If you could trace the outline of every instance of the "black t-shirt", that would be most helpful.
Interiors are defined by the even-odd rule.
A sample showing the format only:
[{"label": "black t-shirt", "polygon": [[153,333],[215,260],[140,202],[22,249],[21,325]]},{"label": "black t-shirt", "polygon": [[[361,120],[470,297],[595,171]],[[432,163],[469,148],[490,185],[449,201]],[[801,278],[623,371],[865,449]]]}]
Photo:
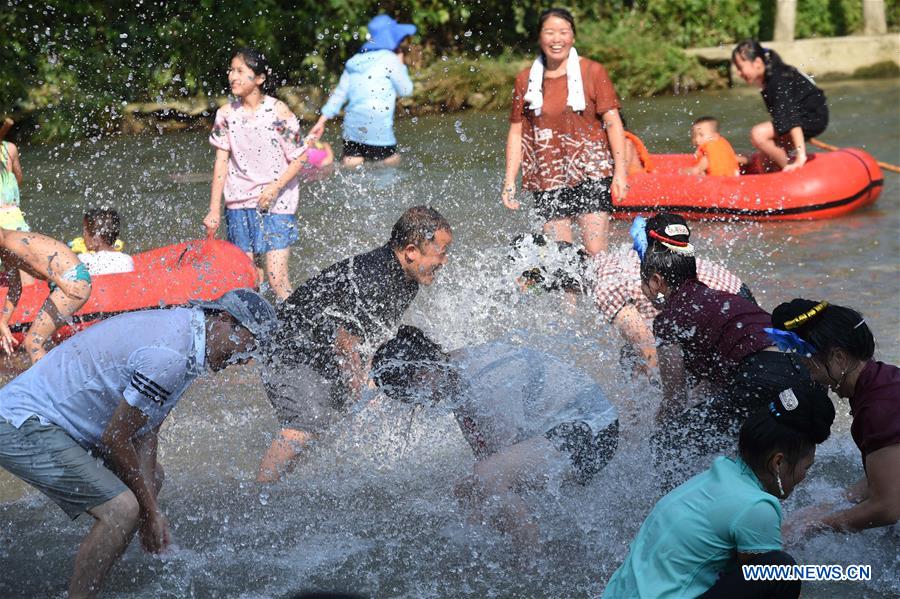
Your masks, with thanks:
[{"label": "black t-shirt", "polygon": [[331,380],[339,380],[340,373],[333,344],[339,327],[361,339],[363,353],[374,351],[378,344],[389,338],[418,292],[418,283],[408,278],[390,247],[386,245],[365,253],[349,258],[327,268],[297,288],[285,302],[278,306],[279,330],[276,336],[276,357],[285,364],[303,363],[311,366]]},{"label": "black t-shirt", "polygon": [[811,124],[817,129],[820,123],[823,130],[828,116],[825,94],[805,75],[792,66],[782,64],[774,67],[766,79],[764,88],[761,93],[773,123],[776,135],[784,135],[797,126],[809,129]]}]

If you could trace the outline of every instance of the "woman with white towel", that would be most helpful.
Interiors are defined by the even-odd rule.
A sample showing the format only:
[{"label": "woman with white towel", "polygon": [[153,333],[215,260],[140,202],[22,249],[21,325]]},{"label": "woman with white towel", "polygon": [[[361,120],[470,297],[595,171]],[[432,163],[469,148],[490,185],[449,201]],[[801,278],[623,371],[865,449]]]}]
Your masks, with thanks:
[{"label": "woman with white towel", "polygon": [[521,165],[523,189],[533,193],[536,211],[545,220],[544,233],[559,241],[573,242],[572,224],[577,223],[582,233],[584,247],[592,256],[607,249],[608,223],[613,198],[623,199],[627,194],[624,131],[619,113],[619,99],[605,68],[599,63],[579,57],[574,47],[575,25],[573,16],[566,9],[553,8],[543,11],[539,19],[539,44],[541,53],[532,66],[519,73],[515,83],[506,152],[506,171],[502,194],[503,204],[510,209],[519,209],[519,203],[516,199],[516,178]]}]

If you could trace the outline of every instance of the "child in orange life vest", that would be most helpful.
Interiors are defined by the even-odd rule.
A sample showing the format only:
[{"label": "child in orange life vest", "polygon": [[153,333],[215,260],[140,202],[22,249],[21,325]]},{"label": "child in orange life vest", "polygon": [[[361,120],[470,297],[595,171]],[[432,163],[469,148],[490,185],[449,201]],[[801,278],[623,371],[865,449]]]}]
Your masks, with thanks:
[{"label": "child in orange life vest", "polygon": [[696,163],[682,172],[686,174],[720,176],[736,176],[740,174],[739,159],[729,142],[718,133],[718,121],[713,117],[701,117],[694,122],[691,131],[691,142],[697,149],[696,156]]}]

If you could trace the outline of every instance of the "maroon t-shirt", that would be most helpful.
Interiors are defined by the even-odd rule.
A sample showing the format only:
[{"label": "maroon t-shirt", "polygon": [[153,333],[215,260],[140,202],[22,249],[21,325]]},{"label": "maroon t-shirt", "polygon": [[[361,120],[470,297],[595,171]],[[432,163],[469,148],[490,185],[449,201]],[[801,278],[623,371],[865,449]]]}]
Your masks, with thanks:
[{"label": "maroon t-shirt", "polygon": [[849,401],[853,418],[851,428],[851,434],[862,455],[864,466],[867,455],[885,447],[900,443],[900,368],[880,362],[870,360],[859,375],[853,395]]},{"label": "maroon t-shirt", "polygon": [[680,345],[684,355],[685,368],[697,377],[710,380],[720,385],[728,383],[743,359],[772,345],[763,328],[771,326],[771,316],[753,303],[739,296],[726,292],[712,289],[695,279],[686,282],[672,292],[663,309],[655,318],[653,328],[655,336],[663,341]]}]

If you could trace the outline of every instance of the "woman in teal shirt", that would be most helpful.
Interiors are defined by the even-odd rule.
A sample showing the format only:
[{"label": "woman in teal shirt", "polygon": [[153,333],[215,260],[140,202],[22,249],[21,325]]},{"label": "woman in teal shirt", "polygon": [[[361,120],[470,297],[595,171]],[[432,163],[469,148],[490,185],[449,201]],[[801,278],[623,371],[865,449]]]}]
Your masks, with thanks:
[{"label": "woman in teal shirt", "polygon": [[739,437],[739,458],[717,457],[709,469],[677,487],[659,501],[641,527],[624,562],[612,576],[603,595],[607,599],[698,597],[798,597],[801,581],[745,581],[740,565],[794,565],[793,557],[782,551],[780,500],[786,498],[803,479],[814,460],[816,444],[827,440],[835,414],[833,405],[825,392],[807,385],[798,385],[773,397],[769,407],[749,417],[742,426]]}]

